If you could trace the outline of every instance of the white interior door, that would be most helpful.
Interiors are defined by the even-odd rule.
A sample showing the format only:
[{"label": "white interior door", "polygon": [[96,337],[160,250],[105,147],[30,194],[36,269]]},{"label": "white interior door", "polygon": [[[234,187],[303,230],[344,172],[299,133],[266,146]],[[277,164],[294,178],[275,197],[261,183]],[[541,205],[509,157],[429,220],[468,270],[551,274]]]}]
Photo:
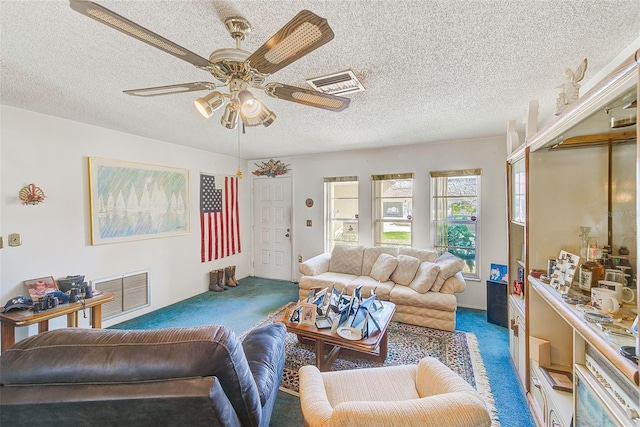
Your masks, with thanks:
[{"label": "white interior door", "polygon": [[277,178],[254,178],[253,183],[254,240],[254,257],[253,264],[255,277],[285,280],[292,280],[292,254],[291,231],[292,193],[292,177],[279,177]]}]

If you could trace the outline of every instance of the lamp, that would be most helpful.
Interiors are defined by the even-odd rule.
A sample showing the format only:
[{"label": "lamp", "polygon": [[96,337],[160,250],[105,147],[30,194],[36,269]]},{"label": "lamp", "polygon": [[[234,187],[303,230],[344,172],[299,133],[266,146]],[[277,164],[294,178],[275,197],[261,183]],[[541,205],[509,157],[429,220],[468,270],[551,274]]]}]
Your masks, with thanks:
[{"label": "lamp", "polygon": [[233,129],[237,127],[238,119],[239,109],[237,105],[234,101],[230,101],[225,108],[224,114],[221,118],[221,124],[225,127],[229,129]]},{"label": "lamp", "polygon": [[275,113],[268,109],[261,101],[254,97],[252,93],[245,89],[237,91],[237,95],[228,96],[216,91],[212,92],[205,96],[194,100],[194,105],[200,114],[205,118],[209,118],[218,109],[223,105],[225,96],[232,99],[227,105],[221,118],[221,124],[228,129],[235,129],[238,123],[238,116],[241,116],[244,125],[251,127],[261,125],[267,127],[273,123],[277,117]]},{"label": "lamp", "polygon": [[216,110],[222,106],[224,102],[224,97],[220,92],[214,91],[204,97],[194,100],[194,105],[200,114],[205,118],[209,118],[213,113]]},{"label": "lamp", "polygon": [[273,123],[277,116],[264,105],[261,101],[257,99],[247,90],[243,90],[238,93],[238,98],[240,102],[240,114],[243,120],[243,123],[247,126],[257,126],[261,124],[266,127]]}]

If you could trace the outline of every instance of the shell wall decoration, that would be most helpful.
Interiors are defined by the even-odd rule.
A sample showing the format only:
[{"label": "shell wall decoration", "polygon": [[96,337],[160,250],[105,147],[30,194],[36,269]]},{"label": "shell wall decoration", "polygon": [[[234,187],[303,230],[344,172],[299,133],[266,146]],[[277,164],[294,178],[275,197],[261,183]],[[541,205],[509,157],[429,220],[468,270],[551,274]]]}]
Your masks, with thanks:
[{"label": "shell wall decoration", "polygon": [[271,159],[267,162],[264,162],[260,165],[256,163],[253,164],[259,168],[251,173],[257,176],[265,176],[274,177],[279,176],[285,174],[289,171],[289,164],[285,164],[280,160]]},{"label": "shell wall decoration", "polygon": [[19,192],[19,198],[23,205],[36,205],[43,202],[46,196],[43,190],[39,187],[34,184],[29,184],[21,189]]}]

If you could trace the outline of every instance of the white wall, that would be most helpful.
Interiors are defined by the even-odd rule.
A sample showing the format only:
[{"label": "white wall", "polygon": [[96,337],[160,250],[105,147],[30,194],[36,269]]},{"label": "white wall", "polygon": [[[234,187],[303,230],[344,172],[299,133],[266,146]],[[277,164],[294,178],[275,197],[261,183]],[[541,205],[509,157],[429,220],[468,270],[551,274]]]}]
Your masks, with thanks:
[{"label": "white wall", "polygon": [[[323,177],[359,175],[359,244],[371,245],[373,241],[371,174],[378,174],[414,172],[413,227],[413,246],[419,248],[432,248],[430,226],[430,171],[482,168],[481,216],[479,217],[481,234],[480,249],[481,253],[480,266],[482,281],[467,281],[467,291],[456,295],[460,306],[486,309],[486,283],[491,263],[506,264],[506,194],[505,173],[506,150],[503,138],[490,138],[359,151],[354,151],[308,156],[278,158],[289,165],[294,176],[293,249],[294,258],[300,257],[307,259],[324,251],[324,229],[325,207]],[[315,202],[312,208],[306,207],[304,201],[311,197]],[[306,220],[312,220],[312,227],[306,227]]]},{"label": "white wall", "polygon": [[[240,211],[243,253],[213,262],[199,263],[199,172],[234,174],[238,164],[236,158],[216,154],[9,107],[1,106],[0,111],[2,121],[0,144],[0,233],[5,237],[5,246],[0,252],[0,303],[25,292],[23,280],[47,276],[57,278],[74,274],[84,274],[89,281],[142,270],[150,270],[151,286],[151,306],[103,323],[108,326],[171,304],[207,290],[209,270],[237,264],[237,278],[251,275],[251,179],[240,180]],[[430,247],[429,171],[470,168],[482,168],[481,264],[482,282],[468,282],[467,291],[457,295],[460,306],[485,308],[485,285],[490,263],[506,264],[505,164],[506,154],[503,138],[493,138],[288,158],[280,158],[290,164],[294,181],[294,258],[301,256],[306,259],[323,251],[324,192],[323,176],[359,175],[360,179],[360,244],[372,244],[370,175],[375,174],[414,172],[414,247]],[[90,245],[87,157],[98,157],[190,169],[191,231],[190,235],[97,246]],[[45,191],[47,197],[44,203],[34,206],[22,206],[16,196],[20,188],[33,182]],[[8,247],[7,234],[16,232],[22,235],[22,247]],[[17,328],[16,340],[36,333],[37,327]],[[66,320],[62,318],[50,321],[50,329],[66,327]],[[303,202],[310,197],[317,203],[308,209]],[[307,218],[313,221],[313,227],[306,227]],[[81,319],[80,326],[88,326],[87,319]],[[250,176],[243,164],[245,176]]]},{"label": "white wall", "polygon": [[[251,246],[250,179],[240,180],[240,210],[242,253],[213,262],[200,263],[199,172],[234,175],[238,164],[236,158],[216,154],[9,107],[2,106],[0,181],[1,189],[0,212],[0,230],[6,242],[0,253],[0,300],[2,304],[13,296],[25,294],[23,280],[47,276],[56,278],[83,273],[89,281],[141,270],[150,270],[151,290],[151,307],[103,323],[105,327],[207,291],[209,270],[237,264],[236,278],[250,275]],[[189,169],[190,178],[191,231],[190,235],[95,246],[90,245],[87,157],[97,157]],[[31,182],[43,189],[47,197],[44,203],[34,206],[22,206],[17,196],[20,189]],[[22,235],[22,246],[12,247],[7,246],[7,234],[16,232]],[[37,327],[16,329],[17,340],[37,332]],[[66,319],[61,318],[50,321],[50,329],[66,327]],[[88,320],[82,319],[81,326],[88,325]]]}]

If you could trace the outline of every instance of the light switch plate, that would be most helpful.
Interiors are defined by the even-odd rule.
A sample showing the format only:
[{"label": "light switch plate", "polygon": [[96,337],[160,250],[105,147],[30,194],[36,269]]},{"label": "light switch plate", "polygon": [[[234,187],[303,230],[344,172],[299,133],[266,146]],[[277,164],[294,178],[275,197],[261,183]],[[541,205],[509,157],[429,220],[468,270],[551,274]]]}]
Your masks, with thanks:
[{"label": "light switch plate", "polygon": [[20,234],[16,233],[12,233],[8,235],[8,245],[13,247],[22,245],[21,244],[21,238]]}]

